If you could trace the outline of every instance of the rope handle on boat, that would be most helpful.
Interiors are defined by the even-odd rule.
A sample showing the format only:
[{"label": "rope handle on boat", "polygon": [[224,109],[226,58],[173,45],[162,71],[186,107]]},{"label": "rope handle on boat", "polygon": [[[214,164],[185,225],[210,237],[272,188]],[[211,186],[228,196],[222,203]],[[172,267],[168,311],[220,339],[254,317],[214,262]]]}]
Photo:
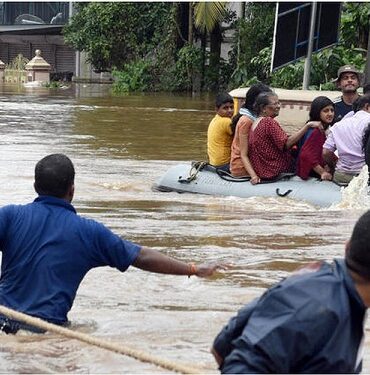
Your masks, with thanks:
[{"label": "rope handle on boat", "polygon": [[203,161],[198,162],[192,163],[192,166],[190,170],[189,175],[187,178],[183,178],[182,176],[179,176],[178,181],[180,183],[189,183],[194,180],[195,180],[199,171],[203,169],[208,163]]},{"label": "rope handle on boat", "polygon": [[39,318],[36,318],[28,315],[0,305],[0,313],[8,317],[8,318],[23,322],[46,331],[52,332],[72,339],[76,339],[83,342],[121,354],[131,357],[142,362],[147,362],[165,369],[176,372],[186,374],[204,374],[207,370],[172,362],[168,360],[157,357],[145,352],[112,342],[100,339],[84,333],[74,331],[70,329],[47,322]]},{"label": "rope handle on boat", "polygon": [[285,197],[289,195],[293,190],[292,189],[288,189],[285,193],[280,193],[280,189],[278,188],[276,188],[276,194],[281,197]]},{"label": "rope handle on boat", "polygon": [[229,173],[221,169],[216,168],[216,172],[218,176],[222,179],[226,181],[233,182],[241,182],[250,181],[251,177],[250,176],[240,177],[234,177]]}]

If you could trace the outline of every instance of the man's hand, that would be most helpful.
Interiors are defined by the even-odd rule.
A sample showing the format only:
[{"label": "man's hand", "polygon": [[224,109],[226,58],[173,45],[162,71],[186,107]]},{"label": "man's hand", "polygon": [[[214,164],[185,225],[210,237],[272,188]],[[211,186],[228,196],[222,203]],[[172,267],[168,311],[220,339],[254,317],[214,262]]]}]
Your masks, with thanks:
[{"label": "man's hand", "polygon": [[209,277],[219,270],[225,270],[231,267],[229,265],[213,262],[211,263],[203,263],[198,265],[194,265],[195,269],[193,274],[199,277]]},{"label": "man's hand", "polygon": [[137,258],[133,263],[133,266],[151,272],[176,275],[184,275],[189,276],[195,275],[199,277],[208,277],[213,275],[217,270],[221,270],[229,268],[227,265],[216,262],[206,263],[202,263],[198,265],[194,263],[187,263],[175,259],[157,251],[146,247],[142,247]]}]

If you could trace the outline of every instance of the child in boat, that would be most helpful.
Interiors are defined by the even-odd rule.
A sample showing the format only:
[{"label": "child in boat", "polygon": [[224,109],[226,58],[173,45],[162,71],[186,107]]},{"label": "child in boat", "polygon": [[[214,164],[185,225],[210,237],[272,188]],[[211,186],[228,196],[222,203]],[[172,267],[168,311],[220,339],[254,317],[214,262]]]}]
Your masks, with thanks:
[{"label": "child in boat", "polygon": [[302,140],[300,150],[297,161],[297,175],[305,180],[310,176],[319,177],[323,180],[332,180],[332,175],[328,166],[324,162],[322,155],[322,149],[326,139],[326,135],[325,132],[332,123],[334,118],[334,103],[328,98],[324,96],[319,96],[313,100],[309,114],[309,121],[321,122],[322,128],[309,129]]},{"label": "child in boat", "polygon": [[254,105],[258,95],[263,92],[270,92],[272,91],[266,84],[258,83],[251,86],[247,92],[244,105],[241,108],[238,115],[234,116],[232,120],[232,128],[235,128],[235,133],[231,148],[231,153],[230,170],[233,177],[251,176],[250,183],[255,184],[260,183],[260,179],[254,170],[248,156],[248,137],[250,129],[257,116],[254,111]]},{"label": "child in boat", "polygon": [[234,113],[234,105],[233,98],[227,93],[219,93],[216,98],[216,114],[208,126],[207,141],[207,150],[209,162],[210,164],[226,171],[229,171],[229,167],[231,151],[231,146],[233,139],[233,132],[231,126],[231,119]]}]

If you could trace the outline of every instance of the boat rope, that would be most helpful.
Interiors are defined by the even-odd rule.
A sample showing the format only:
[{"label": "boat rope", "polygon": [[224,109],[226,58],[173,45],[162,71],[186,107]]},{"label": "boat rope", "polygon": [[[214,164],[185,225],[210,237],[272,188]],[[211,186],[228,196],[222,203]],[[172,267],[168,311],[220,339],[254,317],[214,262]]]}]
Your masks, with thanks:
[{"label": "boat rope", "polygon": [[241,182],[250,181],[251,177],[249,176],[235,177],[233,176],[229,173],[228,172],[221,169],[216,168],[216,172],[221,179],[232,182]]},{"label": "boat rope", "polygon": [[148,353],[109,341],[100,339],[83,333],[74,331],[45,321],[14,310],[1,305],[0,306],[0,313],[12,319],[31,325],[40,329],[58,334],[69,338],[74,339],[102,348],[133,358],[142,362],[146,362],[171,371],[184,374],[201,374],[206,372],[206,369],[197,368],[177,363],[154,356]]},{"label": "boat rope", "polygon": [[189,183],[195,179],[200,170],[202,170],[208,163],[204,161],[198,161],[200,162],[196,162],[192,163],[192,165],[189,174],[190,175],[186,178],[181,177],[183,176],[179,176],[178,181],[178,182],[183,183]]}]

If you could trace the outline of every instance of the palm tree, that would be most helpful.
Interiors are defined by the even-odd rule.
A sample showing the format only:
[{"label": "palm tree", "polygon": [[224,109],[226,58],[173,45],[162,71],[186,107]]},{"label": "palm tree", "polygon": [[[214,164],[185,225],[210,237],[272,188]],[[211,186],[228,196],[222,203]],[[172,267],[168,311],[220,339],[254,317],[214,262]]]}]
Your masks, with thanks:
[{"label": "palm tree", "polygon": [[[213,73],[214,71],[218,81],[220,62],[221,49],[222,37],[222,33],[221,24],[227,14],[226,2],[196,2],[192,3],[194,10],[194,23],[196,28],[201,32],[202,36],[203,66],[202,82],[204,79],[205,54],[207,35],[208,33],[210,36],[210,68]],[[192,11],[190,5],[189,10],[189,15]],[[217,87],[219,82],[214,82]],[[190,21],[189,23],[189,34],[190,32]]]},{"label": "palm tree", "polygon": [[217,25],[220,25],[227,13],[226,2],[196,2],[198,3],[193,3],[194,9],[195,20],[194,21],[196,27],[202,32],[206,32],[211,33]]}]

